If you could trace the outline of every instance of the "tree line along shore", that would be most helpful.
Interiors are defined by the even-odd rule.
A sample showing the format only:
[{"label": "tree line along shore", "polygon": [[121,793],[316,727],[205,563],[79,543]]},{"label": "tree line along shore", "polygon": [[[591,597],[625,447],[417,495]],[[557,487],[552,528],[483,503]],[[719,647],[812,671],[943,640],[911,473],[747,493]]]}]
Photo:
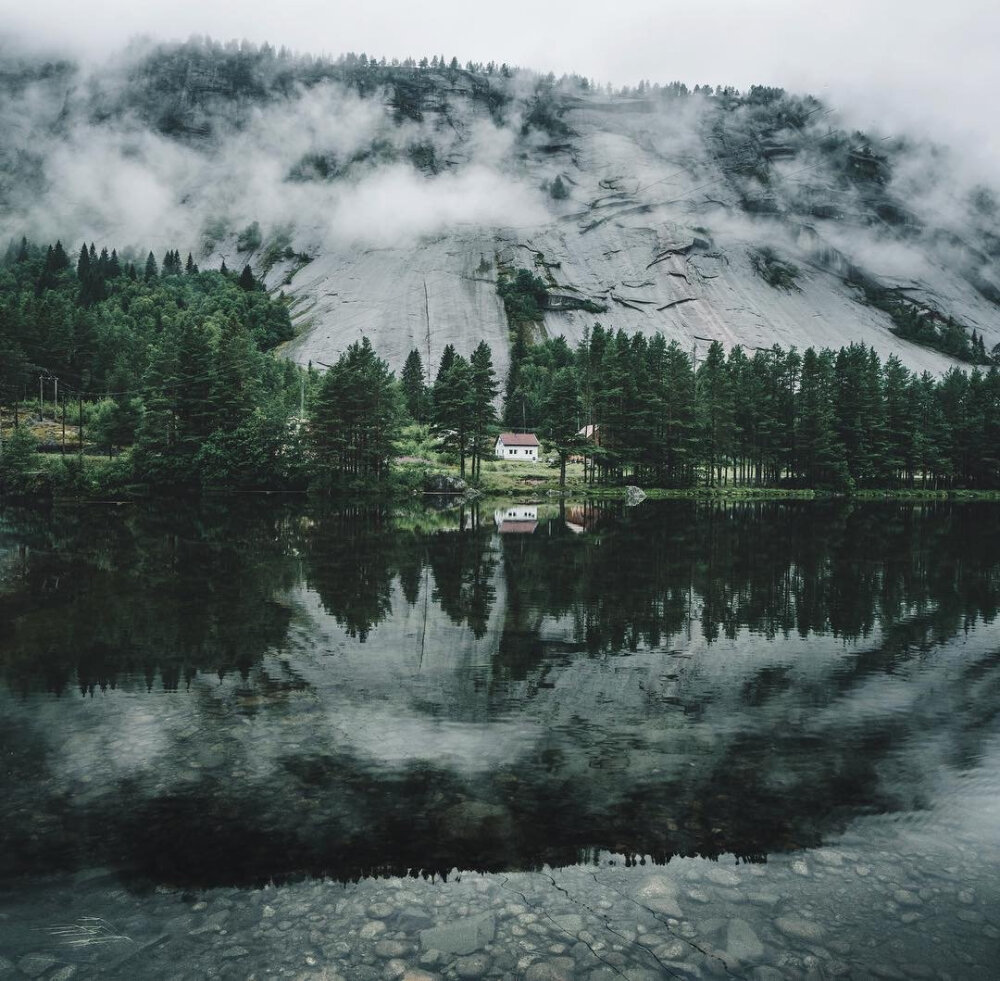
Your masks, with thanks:
[{"label": "tree line along shore", "polygon": [[[205,488],[345,493],[422,490],[428,473],[452,473],[485,492],[535,492],[558,487],[598,494],[630,484],[671,493],[951,493],[1000,491],[1000,373],[995,367],[915,375],[894,354],[884,360],[862,344],[830,349],[726,349],[715,341],[699,352],[654,335],[607,330],[596,322],[576,347],[561,338],[531,341],[531,311],[506,281],[499,286],[511,323],[511,366],[506,378],[498,380],[488,344],[463,353],[448,345],[437,365],[425,365],[414,349],[397,379],[366,338],[352,345],[328,370],[297,366],[274,353],[293,333],[285,297],[270,295],[250,271],[204,270],[176,250],[139,259],[85,245],[71,257],[60,243],[42,247],[21,239],[0,260],[0,491],[8,495],[94,495]],[[541,464],[516,464],[494,459],[493,446],[500,430],[536,433],[543,443]]]}]

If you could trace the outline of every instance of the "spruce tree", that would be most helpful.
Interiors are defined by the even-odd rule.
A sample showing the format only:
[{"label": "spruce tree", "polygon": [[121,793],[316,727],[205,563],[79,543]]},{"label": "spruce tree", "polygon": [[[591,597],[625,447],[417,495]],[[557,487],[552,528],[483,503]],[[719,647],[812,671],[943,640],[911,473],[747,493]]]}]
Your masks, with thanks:
[{"label": "spruce tree", "polygon": [[465,476],[465,467],[473,425],[473,393],[471,371],[468,361],[453,352],[447,360],[447,366],[440,371],[433,390],[433,428],[440,441],[441,447],[458,455],[461,477]]},{"label": "spruce tree", "polygon": [[706,482],[710,487],[722,482],[728,455],[732,444],[734,405],[724,349],[719,342],[715,341],[710,346],[705,360],[699,367],[697,374],[697,401],[699,424],[699,433],[705,462],[707,466]]},{"label": "spruce tree", "polygon": [[416,422],[426,422],[428,412],[428,395],[425,380],[423,364],[418,350],[412,349],[409,354],[401,374],[401,383],[406,409],[411,418]]},{"label": "spruce tree", "polygon": [[559,485],[561,490],[565,487],[567,459],[571,453],[578,449],[582,441],[578,434],[580,419],[579,381],[573,367],[567,366],[558,369],[552,377],[544,410],[543,434],[554,446],[559,459],[560,469]]},{"label": "spruce tree", "polygon": [[665,352],[663,367],[663,386],[665,397],[662,405],[660,422],[662,469],[665,486],[672,487],[690,486],[694,479],[697,456],[695,377],[691,359],[676,341],[672,341]]},{"label": "spruce tree", "polygon": [[797,442],[799,469],[806,487],[844,489],[851,484],[842,445],[837,435],[834,416],[834,402],[835,378],[833,353],[827,350],[818,352],[810,347],[803,356],[799,397]]},{"label": "spruce tree", "polygon": [[85,286],[89,283],[90,271],[90,256],[86,245],[84,244],[81,248],[77,264],[77,277],[81,284]]},{"label": "spruce tree", "polygon": [[242,271],[238,281],[240,288],[247,292],[253,292],[257,287],[257,283],[250,265],[246,264]]},{"label": "spruce tree", "polygon": [[484,340],[479,342],[470,360],[471,386],[471,413],[472,431],[470,445],[472,456],[472,477],[477,480],[481,474],[481,462],[484,454],[488,454],[493,439],[497,416],[494,402],[499,391],[493,367],[491,350]]},{"label": "spruce tree", "polygon": [[53,271],[58,273],[70,267],[70,262],[68,257],[65,252],[60,240],[57,241],[53,249],[52,260]]},{"label": "spruce tree", "polygon": [[311,430],[314,449],[321,472],[329,486],[345,479],[382,480],[387,474],[399,417],[397,388],[387,364],[378,358],[366,337],[349,347],[322,379],[311,412]]}]

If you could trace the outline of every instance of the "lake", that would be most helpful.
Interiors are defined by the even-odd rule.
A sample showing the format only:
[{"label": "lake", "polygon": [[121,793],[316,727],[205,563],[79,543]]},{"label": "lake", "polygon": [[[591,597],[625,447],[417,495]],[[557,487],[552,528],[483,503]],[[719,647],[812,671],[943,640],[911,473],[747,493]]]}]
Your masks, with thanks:
[{"label": "lake", "polygon": [[726,977],[752,979],[888,978],[997,979],[1000,958],[1000,505],[972,503],[844,503],[553,502],[389,510],[328,510],[299,501],[211,500],[71,511],[0,511],[0,978],[302,979],[364,981],[470,978],[593,981]]}]

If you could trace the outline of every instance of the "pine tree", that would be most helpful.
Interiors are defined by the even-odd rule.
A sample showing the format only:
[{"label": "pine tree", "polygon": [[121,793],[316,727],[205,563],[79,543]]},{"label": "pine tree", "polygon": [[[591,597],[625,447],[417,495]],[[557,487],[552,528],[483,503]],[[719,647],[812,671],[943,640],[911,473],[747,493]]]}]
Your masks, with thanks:
[{"label": "pine tree", "polygon": [[471,370],[468,362],[461,356],[453,353],[447,366],[440,371],[433,390],[433,430],[439,438],[442,448],[455,452],[458,456],[461,477],[465,476],[465,466],[474,423],[472,410],[473,394]]},{"label": "pine tree", "polygon": [[699,425],[699,433],[704,459],[707,465],[706,481],[709,486],[715,486],[717,481],[722,484],[726,460],[732,444],[734,404],[724,350],[720,342],[714,341],[710,346],[705,360],[699,367],[697,374],[697,406]]},{"label": "pine tree", "polygon": [[909,390],[910,374],[895,355],[890,355],[883,368],[882,400],[886,427],[885,432],[886,438],[881,470],[881,486],[895,486],[904,474],[908,483],[912,483],[914,463],[912,403]]},{"label": "pine tree", "polygon": [[489,452],[489,446],[492,440],[497,419],[495,400],[499,390],[493,368],[491,348],[484,340],[479,342],[470,360],[471,386],[471,417],[472,431],[470,445],[472,456],[472,477],[477,480],[481,474],[481,463],[483,454]]},{"label": "pine tree", "polygon": [[560,469],[560,489],[565,488],[566,468],[568,456],[582,445],[582,438],[578,435],[580,427],[580,410],[579,381],[573,367],[567,366],[558,369],[552,377],[547,399],[544,408],[543,434],[553,443],[559,459]]},{"label": "pine tree", "polygon": [[53,271],[57,273],[69,268],[70,262],[68,257],[65,252],[60,240],[57,240],[52,252],[52,265]]},{"label": "pine tree", "polygon": [[149,251],[145,265],[144,276],[144,281],[148,283],[158,278],[158,269],[155,257],[151,251]]},{"label": "pine tree", "polygon": [[833,353],[827,350],[818,353],[810,347],[803,356],[799,397],[797,437],[798,463],[806,487],[845,489],[850,482],[842,445],[837,435],[834,416],[834,402],[835,378]]},{"label": "pine tree", "polygon": [[387,473],[400,411],[396,385],[387,364],[377,357],[367,337],[351,345],[322,379],[311,413],[313,445],[320,468],[329,483],[345,478],[383,479]]},{"label": "pine tree", "polygon": [[77,264],[77,277],[81,284],[85,286],[89,283],[90,275],[90,256],[86,245],[84,244],[81,248]]},{"label": "pine tree", "polygon": [[664,486],[681,487],[690,485],[694,479],[697,454],[695,386],[695,377],[691,359],[675,340],[666,349],[663,361],[663,399],[659,424],[661,464]]},{"label": "pine tree", "polygon": [[456,352],[454,346],[450,343],[445,346],[442,354],[435,379],[435,387],[441,379],[452,365],[456,356]]},{"label": "pine tree", "polygon": [[401,374],[401,383],[406,409],[411,418],[416,422],[426,422],[428,412],[428,395],[422,361],[418,350],[413,349],[409,354]]},{"label": "pine tree", "polygon": [[247,292],[253,292],[257,287],[257,283],[250,265],[246,264],[242,271],[238,281],[240,288]]}]

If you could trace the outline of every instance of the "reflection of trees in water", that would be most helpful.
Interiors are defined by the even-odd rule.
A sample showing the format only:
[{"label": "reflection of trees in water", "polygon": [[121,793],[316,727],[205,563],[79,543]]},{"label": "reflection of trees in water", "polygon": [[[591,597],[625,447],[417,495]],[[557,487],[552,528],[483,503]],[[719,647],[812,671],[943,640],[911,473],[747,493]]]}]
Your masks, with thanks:
[{"label": "reflection of trees in water", "polygon": [[76,680],[82,689],[112,684],[126,672],[176,688],[200,671],[247,671],[265,650],[283,644],[290,613],[274,598],[299,582],[301,552],[308,580],[329,612],[350,635],[365,640],[374,626],[391,615],[395,581],[411,606],[427,585],[435,608],[482,639],[495,601],[494,579],[500,555],[506,582],[505,626],[497,662],[505,671],[521,677],[555,645],[538,634],[542,616],[573,624],[560,632],[559,650],[627,651],[686,639],[694,624],[708,642],[749,629],[767,637],[824,633],[855,642],[881,627],[887,644],[925,642],[952,636],[973,618],[994,619],[1000,603],[1000,523],[994,507],[970,505],[719,504],[671,503],[621,509],[587,503],[543,521],[535,534],[494,540],[491,521],[480,525],[476,508],[458,511],[449,531],[401,531],[386,511],[369,509],[303,516],[301,507],[226,503],[132,509],[125,515],[93,509],[66,518],[19,514],[5,538],[26,548],[26,557],[7,570],[0,598],[0,661],[15,686],[61,689]]},{"label": "reflection of trees in water", "polygon": [[490,550],[491,527],[479,525],[478,511],[457,514],[457,525],[450,530],[430,533],[399,531],[383,511],[336,512],[315,518],[308,536],[308,583],[318,594],[327,612],[353,637],[365,642],[372,628],[392,614],[393,581],[398,577],[405,599],[412,605],[417,602],[428,569],[433,573],[433,601],[455,624],[467,624],[477,638],[484,636],[495,596],[491,581],[496,563]]},{"label": "reflection of trees in water", "polygon": [[[819,845],[859,815],[922,806],[939,762],[938,747],[949,740],[973,759],[1000,712],[1000,660],[990,652],[956,667],[948,650],[926,689],[935,695],[906,713],[891,710],[852,721],[851,700],[895,654],[877,647],[848,659],[830,658],[826,680],[796,681],[772,669],[742,706],[736,693],[717,693],[727,722],[713,731],[711,705],[651,707],[637,718],[580,717],[546,731],[526,754],[479,772],[462,772],[439,760],[387,766],[332,740],[325,712],[294,673],[259,679],[279,694],[258,722],[290,735],[265,769],[245,766],[253,744],[242,743],[242,726],[215,727],[203,753],[226,761],[175,785],[150,770],[107,785],[84,806],[65,796],[45,800],[37,785],[37,773],[54,764],[40,742],[17,755],[26,788],[20,815],[10,813],[11,801],[0,801],[10,846],[0,858],[0,877],[29,871],[107,865],[120,867],[143,880],[201,886],[258,883],[306,874],[351,879],[365,874],[530,869],[583,862],[597,848],[668,861],[674,855],[716,857],[729,852],[748,860]],[[189,758],[203,737],[179,731],[167,756]],[[212,689],[200,686],[187,696],[203,700],[206,717],[219,715]],[[839,705],[847,711],[812,725],[808,721]]]},{"label": "reflection of trees in water", "polygon": [[124,514],[96,509],[16,523],[16,538],[26,546],[23,576],[13,589],[0,596],[0,621],[9,623],[6,634],[0,636],[0,664],[13,688],[63,690],[75,682],[83,692],[115,685],[122,675],[144,676],[151,687],[157,674],[168,691],[188,682],[199,672],[236,670],[245,675],[266,649],[283,643],[291,613],[274,598],[295,583],[298,569],[290,548],[295,524],[288,511],[228,505],[184,508],[173,501],[170,509],[137,508]]},{"label": "reflection of trees in water", "polygon": [[[211,723],[193,735],[173,731],[167,760],[194,758],[204,765],[175,784],[150,769],[107,786],[84,804],[68,799],[45,773],[58,768],[41,730],[31,737],[0,727],[0,740],[17,746],[15,778],[24,780],[23,806],[0,801],[0,816],[13,831],[2,870],[121,863],[143,876],[193,883],[259,882],[305,872],[347,878],[373,871],[529,868],[575,862],[596,847],[655,856],[736,853],[746,857],[817,844],[857,814],[919,804],[940,753],[959,767],[975,760],[1000,708],[1000,656],[945,650],[920,698],[906,712],[872,709],[866,686],[891,681],[899,694],[932,648],[982,618],[995,618],[1000,591],[1000,518],[995,509],[966,506],[700,505],[682,503],[586,516],[586,535],[553,518],[531,535],[496,541],[491,529],[461,519],[462,532],[402,532],[383,514],[311,515],[281,509],[235,518],[198,512],[175,519],[137,512],[124,521],[88,517],[74,530],[37,522],[28,531],[27,579],[0,602],[15,619],[12,635],[0,639],[0,660],[14,683],[64,686],[75,668],[94,685],[133,668],[182,680],[186,671],[226,670],[283,643],[290,615],[270,598],[301,581],[296,550],[304,555],[305,576],[331,615],[360,638],[389,613],[395,580],[410,604],[425,596],[452,621],[485,631],[498,558],[506,578],[505,626],[493,677],[504,712],[543,730],[520,756],[482,771],[464,772],[441,759],[411,764],[374,761],[335,736],[329,702],[289,665],[258,665],[221,712],[215,688],[192,686],[196,713]],[[669,654],[645,655],[653,666],[599,674],[603,660],[586,654],[666,645],[694,620],[706,636],[829,634],[863,643],[804,672],[761,656],[728,682],[671,686]],[[242,734],[257,729],[269,743],[261,767]],[[573,631],[541,631],[540,615],[563,618]],[[254,716],[253,728],[224,722]],[[562,702],[573,712],[553,722]],[[502,686],[503,675],[530,682]],[[415,711],[401,692],[400,712]]]},{"label": "reflection of trees in water", "polygon": [[26,512],[8,516],[8,531],[0,525],[0,544],[9,539],[20,552],[0,583],[0,669],[14,688],[61,691],[75,683],[84,691],[115,685],[122,676],[144,677],[150,687],[158,676],[167,690],[188,684],[198,672],[248,672],[265,651],[283,646],[292,614],[277,598],[301,582],[304,556],[306,577],[327,610],[350,635],[364,641],[373,627],[391,614],[393,583],[397,576],[407,601],[415,603],[428,570],[433,574],[433,602],[456,623],[467,623],[477,638],[484,636],[495,595],[491,582],[495,566],[489,529],[463,513],[457,532],[400,533],[384,510],[361,509],[304,516],[303,506],[229,501],[165,508],[137,506],[126,513],[95,508],[68,515]]},{"label": "reflection of trees in water", "polygon": [[349,635],[364,643],[371,629],[391,613],[391,588],[396,566],[395,553],[398,543],[387,514],[381,510],[350,510],[321,516],[311,524],[307,541],[307,582],[318,594],[326,610]]},{"label": "reflection of trees in water", "polygon": [[433,597],[447,616],[456,624],[466,623],[477,640],[485,636],[495,597],[492,581],[497,563],[497,556],[490,546],[493,528],[477,526],[458,534],[434,536],[426,542],[428,561],[433,574],[435,586]]},{"label": "reflection of trees in water", "polygon": [[701,504],[684,502],[624,509],[615,520],[591,521],[592,535],[574,535],[561,518],[542,526],[536,535],[503,542],[508,609],[500,657],[510,670],[521,673],[545,652],[536,632],[540,616],[575,618],[574,642],[589,651],[629,651],[644,646],[658,647],[686,635],[694,622],[709,643],[722,637],[733,639],[745,628],[767,637],[822,633],[853,642],[910,620],[908,636],[922,623],[928,640],[953,635],[977,615],[992,621],[1000,603],[1000,516],[994,508],[943,503],[925,505],[767,504]]}]

